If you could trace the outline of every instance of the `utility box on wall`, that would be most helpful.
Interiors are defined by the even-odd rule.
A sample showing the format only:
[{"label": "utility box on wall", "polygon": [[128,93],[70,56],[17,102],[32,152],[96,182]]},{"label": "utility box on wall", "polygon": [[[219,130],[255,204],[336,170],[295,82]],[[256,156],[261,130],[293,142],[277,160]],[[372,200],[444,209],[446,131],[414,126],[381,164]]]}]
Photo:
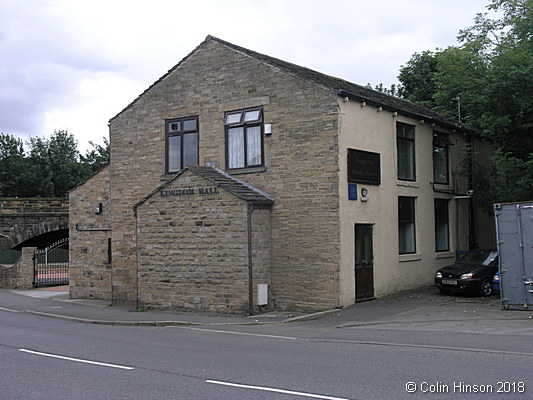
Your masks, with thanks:
[{"label": "utility box on wall", "polygon": [[258,284],[257,287],[257,305],[260,306],[267,305],[268,303],[268,284]]},{"label": "utility box on wall", "polygon": [[533,201],[525,203],[517,203],[495,204],[494,208],[496,223],[497,244],[499,256],[500,284],[502,305],[504,309],[533,310]]}]

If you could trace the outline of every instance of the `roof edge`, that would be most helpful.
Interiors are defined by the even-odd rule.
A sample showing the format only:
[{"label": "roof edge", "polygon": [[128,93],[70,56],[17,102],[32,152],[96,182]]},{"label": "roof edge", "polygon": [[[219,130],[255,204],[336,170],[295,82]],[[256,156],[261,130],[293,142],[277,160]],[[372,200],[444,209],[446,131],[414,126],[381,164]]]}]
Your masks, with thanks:
[{"label": "roof edge", "polygon": [[[157,187],[157,188],[150,192],[139,201],[133,207],[135,213],[139,207],[147,201],[158,192],[177,180],[185,171],[189,171],[199,177],[227,191],[236,197],[248,203],[268,204],[272,204],[275,202],[275,198],[271,195],[259,189],[254,186],[235,177],[220,169],[211,167],[187,166],[170,179]],[[240,184],[262,196],[267,200],[262,201],[247,199],[238,193],[211,179],[200,172],[197,168],[209,168],[229,179]]]},{"label": "roof edge", "polygon": [[218,168],[214,167],[213,169],[220,173],[221,174],[245,186],[254,191],[255,191],[265,197],[273,203],[275,202],[275,197],[250,184],[237,178]]},{"label": "roof edge", "polygon": [[[355,94],[341,89],[336,90],[337,95],[364,102],[375,107],[381,107],[385,110],[398,113],[411,118],[420,118],[426,121],[435,123],[451,129],[474,133],[472,129],[465,125],[451,120],[446,121],[446,116],[439,114],[439,118],[422,113],[411,112],[394,107],[387,104],[376,101],[364,96]],[[400,99],[403,101],[410,101],[405,99]]]},{"label": "roof edge", "polygon": [[169,185],[185,172],[185,171],[189,169],[190,168],[186,167],[180,171],[174,176],[162,184],[158,186],[153,190],[150,192],[134,205],[133,208],[135,212],[139,206],[143,204],[151,198],[156,193],[164,188]]},{"label": "roof edge", "polygon": [[[208,34],[204,40],[177,64],[170,69],[109,121],[110,124],[156,86],[164,80],[185,62],[199,49],[209,42],[215,42],[231,50],[270,66],[303,80],[310,82],[337,95],[367,102],[367,103],[409,117],[433,122],[444,127],[474,134],[481,135],[477,131],[446,116],[418,104],[405,99],[395,97],[355,83],[314,70],[248,49],[223,40]],[[350,89],[356,90],[358,94],[354,93]]]},{"label": "roof edge", "polygon": [[119,112],[113,117],[109,119],[108,124],[111,124],[116,119],[123,113],[130,108],[146,94],[152,89],[165,79],[181,65],[191,57],[199,48],[203,46],[209,41],[215,38],[209,34],[205,39],[188,54],[181,60],[175,65],[171,68],[163,75],[153,83],[130,103]]},{"label": "roof edge", "polygon": [[110,162],[108,161],[106,164],[96,171],[89,176],[81,182],[79,183],[67,192],[67,194],[69,194],[75,190],[82,186],[94,177],[104,170],[110,166]]}]

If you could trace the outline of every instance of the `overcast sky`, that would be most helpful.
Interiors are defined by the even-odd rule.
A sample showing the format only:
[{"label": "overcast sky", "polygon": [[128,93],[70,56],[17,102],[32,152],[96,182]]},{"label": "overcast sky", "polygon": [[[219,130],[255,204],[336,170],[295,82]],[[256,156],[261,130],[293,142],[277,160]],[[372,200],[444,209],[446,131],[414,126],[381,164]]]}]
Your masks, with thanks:
[{"label": "overcast sky", "polygon": [[56,130],[65,129],[74,134],[82,151],[90,147],[88,141],[102,143],[102,137],[108,137],[108,121],[203,41],[208,34],[241,46],[362,85],[383,83],[387,87],[396,82],[399,68],[408,61],[413,53],[455,45],[458,31],[472,25],[476,13],[485,11],[489,0],[215,0],[0,0],[0,132],[12,134],[25,140],[30,136],[48,136]]}]

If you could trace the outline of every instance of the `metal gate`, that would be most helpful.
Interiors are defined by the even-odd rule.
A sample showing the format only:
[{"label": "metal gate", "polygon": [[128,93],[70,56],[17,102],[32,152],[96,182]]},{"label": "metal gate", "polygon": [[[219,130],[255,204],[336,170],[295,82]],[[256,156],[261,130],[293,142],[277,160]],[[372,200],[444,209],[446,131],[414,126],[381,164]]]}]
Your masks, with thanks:
[{"label": "metal gate", "polygon": [[33,256],[34,266],[34,279],[33,283],[34,287],[56,286],[69,284],[69,239],[67,238],[59,241],[51,245],[45,249],[36,251]]}]

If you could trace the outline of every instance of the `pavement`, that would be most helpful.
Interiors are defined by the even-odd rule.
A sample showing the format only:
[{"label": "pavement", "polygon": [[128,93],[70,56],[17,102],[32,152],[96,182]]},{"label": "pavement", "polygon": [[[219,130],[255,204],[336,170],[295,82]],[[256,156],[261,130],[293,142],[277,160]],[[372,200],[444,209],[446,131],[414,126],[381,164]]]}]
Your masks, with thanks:
[{"label": "pavement", "polygon": [[30,314],[82,323],[112,325],[143,326],[187,325],[196,326],[282,324],[311,321],[307,324],[325,327],[392,330],[408,330],[419,329],[429,331],[440,331],[494,334],[512,334],[533,336],[533,309],[523,311],[503,310],[499,298],[495,296],[487,298],[442,295],[433,286],[404,292],[370,301],[362,302],[343,309],[334,309],[316,313],[272,312],[254,315],[217,314],[169,311],[136,311],[124,306],[111,306],[110,301],[69,299],[68,286],[55,287],[25,290],[0,289],[0,310]]}]

